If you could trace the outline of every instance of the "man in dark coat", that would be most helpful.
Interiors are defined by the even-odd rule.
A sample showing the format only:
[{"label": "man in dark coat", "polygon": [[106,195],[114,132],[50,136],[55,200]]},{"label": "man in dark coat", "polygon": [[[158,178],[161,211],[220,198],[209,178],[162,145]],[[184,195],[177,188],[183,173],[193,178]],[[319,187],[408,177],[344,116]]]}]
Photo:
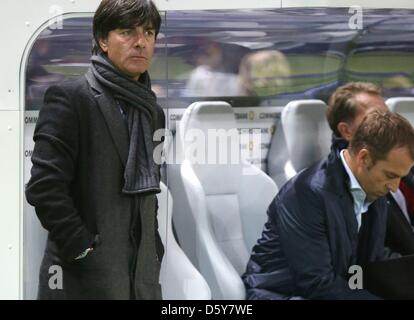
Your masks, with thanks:
[{"label": "man in dark coat", "polygon": [[[40,271],[38,299],[161,299],[161,289],[159,282],[160,263],[163,255],[163,247],[158,233],[156,193],[160,192],[159,162],[152,155],[157,144],[153,139],[154,131],[164,128],[164,114],[153,93],[147,69],[152,58],[161,22],[161,18],[154,4],[146,0],[103,0],[95,14],[93,24],[94,44],[91,68],[84,77],[74,81],[50,87],[45,95],[43,107],[40,112],[34,136],[35,145],[32,158],[33,166],[26,190],[27,201],[33,206],[42,225],[49,233],[46,247]],[[56,276],[60,276],[62,285],[55,285]]]},{"label": "man in dark coat", "polygon": [[334,149],[326,159],[304,170],[285,184],[268,208],[268,218],[262,235],[253,251],[243,278],[247,291],[247,299],[290,299],[296,297],[311,299],[373,299],[378,298],[366,290],[350,286],[350,276],[354,273],[352,266],[362,265],[385,258],[384,242],[386,221],[386,192],[397,189],[401,177],[405,176],[414,163],[414,130],[405,119],[394,113],[373,111],[367,115],[362,123],[357,129],[347,149],[343,149],[339,154]]},{"label": "man in dark coat", "polygon": [[409,174],[401,180],[400,187],[396,194],[389,193],[387,196],[388,214],[385,245],[394,251],[399,253],[404,256],[414,254],[414,232],[412,212],[407,204],[408,203],[414,201],[414,184],[413,182],[414,170],[411,170]]},{"label": "man in dark coat", "polygon": [[[365,116],[370,112],[375,110],[384,111],[388,109],[382,96],[381,91],[377,86],[371,83],[357,82],[352,82],[338,88],[332,95],[330,99],[327,111],[327,119],[333,133],[332,146],[338,153],[347,146],[353,135]],[[400,188],[393,192],[388,193],[386,197],[388,210],[385,244],[388,248],[403,255],[414,254],[414,233],[407,210],[406,198],[402,191],[406,191],[414,190],[412,180],[414,171],[411,171],[409,175],[403,178],[400,184]]]}]

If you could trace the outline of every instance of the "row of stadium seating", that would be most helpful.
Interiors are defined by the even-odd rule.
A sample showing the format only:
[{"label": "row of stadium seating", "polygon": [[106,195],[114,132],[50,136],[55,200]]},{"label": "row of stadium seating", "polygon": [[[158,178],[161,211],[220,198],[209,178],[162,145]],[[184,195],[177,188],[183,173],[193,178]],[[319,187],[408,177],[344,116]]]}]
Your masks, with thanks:
[{"label": "row of stadium seating", "polygon": [[[173,144],[180,147],[179,162],[167,164],[168,189],[163,183],[159,200],[160,206],[158,216],[161,236],[167,250],[162,264],[161,279],[164,299],[245,299],[245,292],[241,277],[254,244],[259,237],[266,218],[267,207],[283,183],[298,172],[327,155],[330,148],[331,134],[325,116],[326,104],[319,100],[298,100],[289,102],[282,111],[281,124],[273,136],[268,157],[268,174],[248,163],[204,164],[197,163],[188,151],[194,147],[194,141],[187,139],[186,133],[194,129],[201,130],[206,136],[211,129],[230,130],[236,128],[234,113],[230,105],[225,102],[196,102],[186,109],[177,129],[176,136],[165,142],[167,160]],[[414,98],[390,98],[386,102],[391,111],[398,112],[414,124]]]}]

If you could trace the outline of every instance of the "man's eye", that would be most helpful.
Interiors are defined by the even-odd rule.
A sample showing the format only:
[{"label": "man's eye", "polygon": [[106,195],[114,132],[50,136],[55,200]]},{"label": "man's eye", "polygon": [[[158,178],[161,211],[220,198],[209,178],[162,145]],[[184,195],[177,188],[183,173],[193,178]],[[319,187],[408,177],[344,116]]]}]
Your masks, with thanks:
[{"label": "man's eye", "polygon": [[125,30],[121,32],[121,34],[127,36],[131,34],[131,30]]},{"label": "man's eye", "polygon": [[145,34],[147,37],[151,37],[154,36],[155,32],[152,30],[147,30],[146,29]]}]

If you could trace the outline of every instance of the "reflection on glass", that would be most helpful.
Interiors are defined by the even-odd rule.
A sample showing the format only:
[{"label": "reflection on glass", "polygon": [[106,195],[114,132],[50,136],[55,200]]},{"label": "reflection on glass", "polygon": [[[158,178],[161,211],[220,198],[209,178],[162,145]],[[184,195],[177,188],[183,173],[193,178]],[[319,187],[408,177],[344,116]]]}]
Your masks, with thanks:
[{"label": "reflection on glass", "polygon": [[[83,18],[72,18],[64,19],[62,28],[58,29],[51,29],[47,28],[43,30],[35,41],[29,55],[25,75],[26,79],[25,110],[38,110],[41,108],[45,91],[50,85],[82,76],[89,69],[92,44],[92,17],[85,17]],[[152,65],[150,69],[151,78],[154,91],[161,97],[166,96],[166,73],[165,58],[161,56],[165,54],[164,46],[157,46],[156,48]],[[162,37],[163,28],[158,37]]]},{"label": "reflection on glass", "polygon": [[[298,9],[211,11],[173,12],[168,13],[168,31],[164,40],[168,48],[168,94],[171,108],[174,102],[183,101],[178,107],[185,107],[192,101],[202,99],[223,98],[234,106],[242,106],[242,97],[260,97],[257,105],[280,105],[293,99],[316,98],[326,100],[338,85],[351,80],[372,81],[384,87],[391,87],[393,91],[385,91],[392,95],[400,88],[398,94],[405,93],[411,95],[412,85],[406,81],[402,83],[393,79],[406,69],[398,59],[396,53],[403,54],[406,67],[414,56],[414,34],[411,28],[404,28],[412,19],[412,10],[382,10],[364,9],[364,30],[353,30],[349,28],[350,14],[346,8],[296,8]],[[245,87],[249,77],[242,63],[246,57],[262,51],[277,51],[284,55],[285,59],[280,65],[288,65],[289,73],[281,70],[274,70],[274,74],[269,70],[255,77],[255,82],[263,89]],[[369,58],[371,62],[358,62],[357,58],[366,52],[379,52],[375,57],[371,54]],[[412,73],[409,69],[404,76],[407,80],[412,78]],[[277,88],[270,78],[278,78]]]},{"label": "reflection on glass", "polygon": [[194,59],[196,66],[190,74],[186,86],[186,90],[185,94],[189,96],[240,96],[239,85],[238,69],[242,54],[247,51],[242,47],[237,45],[223,44],[206,39],[200,48],[198,48],[194,54]]},{"label": "reflection on glass", "polygon": [[240,65],[240,94],[245,95],[252,95],[265,96],[274,95],[288,91],[291,82],[290,79],[291,72],[289,63],[284,54],[276,50],[263,50],[245,56]]},{"label": "reflection on glass", "polygon": [[[294,9],[260,10],[173,11],[167,13],[168,24],[164,23],[159,38],[155,56],[150,70],[154,89],[164,107],[186,107],[191,102],[201,98],[228,97],[233,106],[243,106],[243,98],[259,97],[260,101],[249,99],[247,105],[274,105],[277,100],[279,105],[294,99],[311,98],[326,99],[339,84],[350,81],[371,81],[383,87],[387,96],[400,95],[413,95],[413,83],[414,35],[412,10],[364,10],[364,30],[350,30],[348,24],[350,16],[345,8],[298,8]],[[41,106],[44,92],[49,85],[84,74],[89,65],[92,18],[73,18],[64,20],[62,29],[45,29],[36,40],[29,56],[26,73],[26,110],[38,110]],[[263,58],[262,52],[278,52],[285,57],[266,71],[258,66],[249,71],[249,65]]]}]

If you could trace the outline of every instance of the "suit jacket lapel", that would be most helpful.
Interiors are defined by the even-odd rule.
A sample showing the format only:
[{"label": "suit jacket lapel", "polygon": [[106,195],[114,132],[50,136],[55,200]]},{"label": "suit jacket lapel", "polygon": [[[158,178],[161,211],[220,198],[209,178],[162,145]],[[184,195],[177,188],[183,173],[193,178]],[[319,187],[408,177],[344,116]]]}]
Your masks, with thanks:
[{"label": "suit jacket lapel", "polygon": [[91,87],[97,91],[95,98],[102,113],[109,130],[123,166],[125,167],[128,158],[129,144],[129,136],[125,122],[123,117],[116,102],[102,87],[96,80],[90,69],[85,76],[87,80]]},{"label": "suit jacket lapel", "polygon": [[360,244],[362,247],[361,252],[363,261],[360,263],[368,263],[369,261],[373,261],[377,259],[380,254],[380,256],[384,253],[377,250],[380,248],[379,244],[383,247],[385,238],[386,220],[387,211],[385,198],[380,198],[375,201],[369,206],[368,212],[364,213],[365,225],[363,239]]},{"label": "suit jacket lapel", "polygon": [[341,216],[343,223],[340,229],[344,228],[343,229],[347,237],[348,243],[347,244],[343,243],[342,248],[346,254],[347,258],[349,256],[351,260],[347,261],[346,259],[342,260],[344,270],[347,270],[349,266],[348,263],[355,264],[357,257],[358,235],[358,226],[355,214],[354,213],[353,202],[348,196],[348,194],[344,194],[340,195],[333,192],[331,195],[331,200],[334,204],[333,209],[336,215]]},{"label": "suit jacket lapel", "polygon": [[356,258],[358,239],[358,225],[353,206],[353,199],[349,189],[347,187],[348,176],[339,156],[339,152],[333,150],[328,158],[327,179],[324,186],[325,189],[333,194],[338,205],[338,211],[343,217],[345,222],[347,234],[352,246],[353,254],[355,254],[354,260]]},{"label": "suit jacket lapel", "polygon": [[340,203],[346,224],[348,234],[353,244],[353,246],[357,246],[358,228],[358,224],[355,213],[353,204],[353,200],[351,196],[347,194],[344,194],[340,199]]}]

